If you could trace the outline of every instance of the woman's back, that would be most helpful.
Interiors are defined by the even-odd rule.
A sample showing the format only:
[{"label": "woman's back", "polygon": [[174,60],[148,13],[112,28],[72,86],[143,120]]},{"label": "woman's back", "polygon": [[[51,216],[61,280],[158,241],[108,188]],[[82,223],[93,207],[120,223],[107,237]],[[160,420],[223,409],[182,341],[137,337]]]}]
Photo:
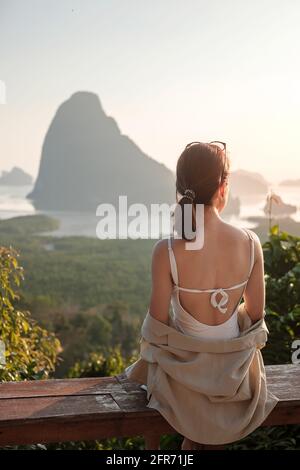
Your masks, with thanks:
[{"label": "woman's back", "polygon": [[215,337],[231,337],[238,335],[236,310],[243,296],[245,303],[245,307],[253,322],[262,317],[265,305],[264,274],[262,249],[257,235],[250,230],[237,228],[225,222],[216,214],[212,215],[211,210],[207,208],[204,226],[204,243],[201,250],[186,250],[186,240],[178,238],[165,239],[157,242],[153,253],[152,266],[152,293],[150,303],[150,313],[161,321],[168,322],[170,300],[179,327],[187,332]]},{"label": "woman's back", "polygon": [[[168,246],[172,279],[174,283],[174,289],[172,297],[173,312],[188,321],[190,316],[202,324],[212,326],[224,323],[228,324],[229,318],[235,313],[244,291],[254,263],[254,242],[251,231],[242,230],[220,221],[212,227],[207,226],[204,235],[204,247],[200,250],[185,250],[185,239],[170,239]],[[217,289],[222,289],[218,293]]]}]

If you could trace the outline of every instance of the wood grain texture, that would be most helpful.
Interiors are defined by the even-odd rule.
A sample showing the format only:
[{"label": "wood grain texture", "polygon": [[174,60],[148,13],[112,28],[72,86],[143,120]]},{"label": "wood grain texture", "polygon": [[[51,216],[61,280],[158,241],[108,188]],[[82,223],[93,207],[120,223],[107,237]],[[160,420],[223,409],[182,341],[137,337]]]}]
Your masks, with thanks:
[{"label": "wood grain texture", "polygon": [[[177,433],[156,410],[147,407],[146,392],[140,388],[140,384],[127,380],[124,373],[113,377],[78,379],[13,382],[0,384],[0,445],[25,444],[99,439],[115,437],[145,436],[146,446],[150,448],[158,448],[160,435]],[[300,365],[290,365],[266,366],[267,381],[269,389],[279,398],[279,402],[262,426],[293,424],[300,424]]]},{"label": "wood grain texture", "polygon": [[104,377],[102,378],[68,379],[58,379],[34,381],[6,382],[0,384],[0,400],[4,398],[13,398],[36,397],[51,396],[80,395],[103,394],[122,389],[121,384],[117,381],[115,377]]}]

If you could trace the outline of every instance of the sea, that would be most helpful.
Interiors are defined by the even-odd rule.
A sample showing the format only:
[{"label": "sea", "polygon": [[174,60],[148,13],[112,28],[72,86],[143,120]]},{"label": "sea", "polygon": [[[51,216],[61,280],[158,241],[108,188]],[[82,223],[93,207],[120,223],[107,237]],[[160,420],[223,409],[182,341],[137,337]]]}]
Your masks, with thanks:
[{"label": "sea", "polygon": [[[59,228],[51,233],[51,235],[60,237],[73,236],[83,236],[99,238],[107,238],[107,228],[101,234],[101,227],[99,227],[100,217],[93,213],[54,211],[37,211],[31,202],[25,196],[34,188],[30,185],[25,186],[0,186],[0,219],[7,219],[19,216],[23,216],[37,214],[44,214],[59,220]],[[255,222],[248,218],[264,216],[263,209],[267,198],[262,195],[253,195],[251,196],[240,196],[241,206],[241,210],[239,215],[222,215],[222,218],[228,222],[240,227],[255,228]],[[169,234],[169,226],[163,225],[159,216],[152,214],[143,217],[149,220],[144,220],[140,227],[140,238],[157,238]],[[284,203],[292,204],[297,207],[297,211],[291,215],[291,218],[300,223],[300,187],[275,185],[271,189],[282,198]],[[115,238],[126,238],[128,234],[124,223],[118,225],[119,229]],[[120,221],[128,220],[127,214],[120,214]]]}]

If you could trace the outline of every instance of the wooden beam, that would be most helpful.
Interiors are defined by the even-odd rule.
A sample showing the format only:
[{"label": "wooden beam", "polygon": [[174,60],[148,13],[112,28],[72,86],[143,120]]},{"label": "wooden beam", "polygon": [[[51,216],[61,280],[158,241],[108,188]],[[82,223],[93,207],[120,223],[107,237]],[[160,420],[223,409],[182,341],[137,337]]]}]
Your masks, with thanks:
[{"label": "wooden beam", "polygon": [[[144,436],[147,448],[158,449],[161,434],[172,434],[177,433],[162,416],[155,410],[147,407],[146,393],[138,384],[128,381],[123,373],[114,377],[16,382],[0,383],[0,445],[24,444],[102,439],[113,437],[123,437]],[[300,424],[300,366],[289,364],[277,366],[266,366],[267,379],[269,389],[279,398],[279,402],[262,426],[292,424]]]}]

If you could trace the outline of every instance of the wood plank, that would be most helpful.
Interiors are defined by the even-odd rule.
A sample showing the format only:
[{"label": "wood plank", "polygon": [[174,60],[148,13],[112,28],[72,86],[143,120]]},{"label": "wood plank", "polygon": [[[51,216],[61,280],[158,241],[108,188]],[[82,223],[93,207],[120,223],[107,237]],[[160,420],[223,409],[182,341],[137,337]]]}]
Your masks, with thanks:
[{"label": "wood plank", "polygon": [[136,393],[136,391],[140,389],[141,384],[138,383],[130,380],[130,382],[128,379],[125,373],[124,372],[120,374],[115,376],[117,381],[118,381],[124,392],[125,391],[128,393]]},{"label": "wood plank", "polygon": [[149,432],[150,433],[145,433],[144,439],[145,441],[145,450],[159,450],[160,448],[160,434]]},{"label": "wood plank", "polygon": [[36,381],[4,382],[0,384],[0,399],[33,397],[60,396],[102,394],[123,390],[122,386],[114,376],[112,377],[84,378],[82,379],[55,379]]},{"label": "wood plank", "polygon": [[[113,377],[85,378],[81,379],[56,379],[37,381],[5,382],[0,384],[0,399],[7,398],[48,396],[83,395],[117,392],[124,391],[136,393],[140,388],[140,384],[130,381],[128,381],[125,374],[120,374]],[[273,393],[277,392],[281,399],[292,400],[300,396],[300,367],[297,365],[289,364],[287,365],[266,366],[266,372],[268,383]]]},{"label": "wood plank", "polygon": [[297,402],[289,400],[290,401],[282,401],[277,404],[275,408],[270,414],[262,425],[263,427],[270,426],[300,424],[300,399]]},{"label": "wood plank", "polygon": [[300,366],[295,364],[290,364],[286,365],[282,365],[266,366],[266,374],[268,386],[271,391],[282,400],[287,401],[291,401],[300,400]]},{"label": "wood plank", "polygon": [[144,436],[145,425],[156,433],[177,434],[174,430],[159,414],[154,416],[152,412],[149,411],[139,416],[123,417],[117,414],[113,415],[109,418],[100,418],[86,416],[83,420],[79,420],[74,417],[66,420],[52,421],[38,420],[19,425],[8,425],[4,426],[0,425],[0,446],[9,445],[60,442],[103,439],[114,437],[125,437]]},{"label": "wood plank", "polygon": [[147,408],[147,403],[148,403],[145,391],[141,390],[134,393],[133,391],[129,394],[125,392],[116,392],[112,393],[112,396],[118,405],[120,409],[126,413],[135,413],[137,412],[142,413],[146,411],[144,410],[148,410],[151,408]]},{"label": "wood plank", "polygon": [[[9,444],[26,444],[38,442],[53,442],[73,440],[87,440],[114,437],[147,436],[148,445],[154,445],[151,440],[156,436],[166,433],[177,433],[157,411],[147,407],[146,393],[137,382],[128,381],[124,373],[114,377],[98,378],[37,381],[27,382],[5,383],[0,384],[0,445]],[[277,366],[266,366],[268,385],[271,391],[279,397],[280,401],[263,425],[300,424],[300,366],[289,364]]]},{"label": "wood plank", "polygon": [[55,397],[21,398],[5,399],[0,400],[0,424],[8,424],[12,425],[21,424],[26,421],[43,420],[62,418],[66,421],[74,416],[79,419],[88,416],[96,416],[100,419],[112,414],[117,413],[122,415],[122,411],[110,394],[99,394],[99,395]]}]

